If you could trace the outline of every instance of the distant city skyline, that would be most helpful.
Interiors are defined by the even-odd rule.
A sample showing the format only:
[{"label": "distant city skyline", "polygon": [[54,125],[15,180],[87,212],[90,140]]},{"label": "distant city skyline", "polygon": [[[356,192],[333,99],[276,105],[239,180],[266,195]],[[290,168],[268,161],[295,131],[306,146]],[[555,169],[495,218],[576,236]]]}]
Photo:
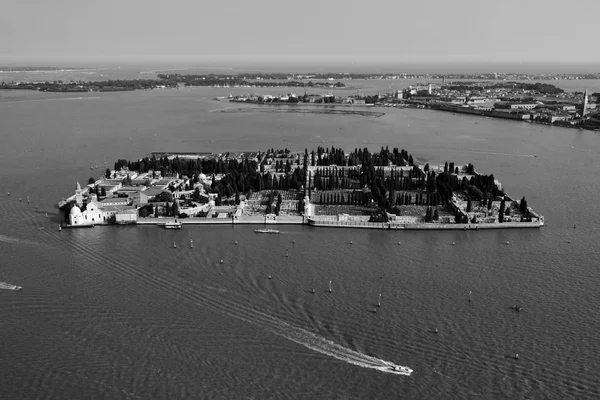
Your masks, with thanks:
[{"label": "distant city skyline", "polygon": [[536,0],[521,1],[511,0],[493,4],[472,0],[420,2],[334,0],[320,1],[287,2],[270,0],[201,2],[184,0],[165,1],[147,0],[84,2],[70,0],[34,1],[4,0],[0,17],[0,65],[76,62],[193,61],[201,63],[357,63],[482,63],[600,63],[600,53],[596,51],[598,28],[595,22],[600,10],[600,1],[584,0],[558,7],[547,2]]}]

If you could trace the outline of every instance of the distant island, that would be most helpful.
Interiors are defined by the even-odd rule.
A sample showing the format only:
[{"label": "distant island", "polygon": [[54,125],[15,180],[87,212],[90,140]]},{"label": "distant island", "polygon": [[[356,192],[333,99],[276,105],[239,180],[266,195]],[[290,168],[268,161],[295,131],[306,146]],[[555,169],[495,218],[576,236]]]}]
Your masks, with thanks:
[{"label": "distant island", "polygon": [[91,177],[85,186],[77,185],[74,194],[58,203],[62,227],[85,227],[114,224],[151,224],[170,228],[190,224],[308,224],[314,226],[383,229],[452,229],[537,228],[544,226],[544,218],[532,211],[524,197],[519,200],[508,195],[493,175],[479,174],[471,163],[459,166],[450,161],[438,166],[416,163],[412,155],[403,149],[382,147],[379,152],[371,153],[367,148],[346,152],[340,148],[319,148],[294,154],[288,150],[269,149],[263,152],[191,153],[155,153],[138,160],[118,160],[100,176]]},{"label": "distant island", "polygon": [[600,93],[576,92],[569,93],[549,83],[504,81],[443,81],[439,84],[416,84],[392,92],[367,95],[361,94],[334,94],[333,92],[316,94],[305,93],[304,95],[293,93],[275,95],[269,94],[247,94],[227,97],[231,102],[267,105],[340,105],[386,107],[403,107],[424,108],[449,112],[546,124],[557,126],[595,130],[600,130],[600,109],[597,105],[600,101]]},{"label": "distant island", "polygon": [[123,80],[89,81],[65,82],[61,80],[38,82],[12,82],[8,83],[4,82],[0,82],[0,89],[9,90],[32,90],[44,92],[63,92],[67,93],[78,92],[108,92],[125,91],[144,90],[166,88],[178,88],[177,82],[168,81],[146,80],[136,79],[134,80]]},{"label": "distant island", "polygon": [[203,75],[181,74],[158,74],[159,79],[174,81],[185,84],[185,86],[199,86],[222,87],[295,87],[318,88],[346,88],[345,84],[341,82],[302,82],[297,80],[284,78],[277,78],[281,74],[260,74],[249,77],[241,74],[237,75],[221,75],[215,74]]},{"label": "distant island", "polygon": [[32,66],[10,67],[4,67],[0,66],[0,73],[5,72],[65,72],[74,71],[85,70],[85,68],[70,68],[50,66]]}]

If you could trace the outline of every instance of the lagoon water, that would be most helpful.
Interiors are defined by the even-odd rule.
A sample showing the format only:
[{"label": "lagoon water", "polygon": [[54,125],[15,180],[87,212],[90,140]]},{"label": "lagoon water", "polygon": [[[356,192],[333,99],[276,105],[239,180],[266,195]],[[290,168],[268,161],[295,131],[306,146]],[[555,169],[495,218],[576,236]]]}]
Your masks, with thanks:
[{"label": "lagoon water", "polygon": [[[0,290],[0,397],[4,399],[318,398],[322,399],[525,398],[600,398],[600,294],[598,194],[600,190],[600,138],[597,133],[422,110],[383,109],[384,117],[266,113],[220,113],[220,109],[242,107],[211,98],[245,91],[241,89],[184,88],[130,93],[93,93],[80,95],[22,92],[0,92],[0,281],[23,286],[23,292]],[[331,145],[349,150],[364,146],[376,151],[383,146],[406,148],[418,161],[472,163],[482,173],[493,173],[513,197],[525,196],[534,210],[545,216],[549,226],[536,230],[398,232],[282,226],[281,235],[256,235],[252,226],[185,227],[174,232],[153,227],[100,227],[59,232],[56,202],[72,193],[76,184],[98,176],[118,158],[134,159],[155,151],[194,151],[257,150],[286,147],[296,151]],[[388,373],[391,364],[412,368],[410,376]],[[521,313],[509,308],[516,303],[525,307]],[[380,293],[382,307],[372,313]]]}]

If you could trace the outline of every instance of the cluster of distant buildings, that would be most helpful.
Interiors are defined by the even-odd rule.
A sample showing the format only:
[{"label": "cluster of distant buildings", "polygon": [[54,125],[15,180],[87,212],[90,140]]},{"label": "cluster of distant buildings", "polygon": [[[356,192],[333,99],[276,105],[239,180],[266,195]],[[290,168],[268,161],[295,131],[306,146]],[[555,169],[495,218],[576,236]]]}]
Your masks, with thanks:
[{"label": "cluster of distant buildings", "polygon": [[576,125],[590,118],[600,118],[600,113],[596,102],[600,100],[589,96],[587,89],[582,96],[571,93],[562,93],[555,95],[548,95],[522,89],[498,88],[487,88],[483,90],[455,90],[429,84],[430,85],[410,87],[396,92],[395,97],[396,101],[416,105],[425,105],[429,107],[449,111],[520,120],[528,120],[551,123],[562,121]]},{"label": "cluster of distant buildings", "polygon": [[483,90],[453,90],[429,84],[422,86],[411,86],[406,89],[384,94],[377,94],[366,96],[361,94],[341,96],[335,95],[331,92],[324,94],[312,94],[298,95],[294,93],[276,95],[264,94],[251,94],[235,96],[229,96],[229,100],[235,102],[268,103],[300,103],[354,105],[371,105],[394,106],[402,105],[433,108],[456,112],[519,120],[527,120],[551,123],[562,121],[575,125],[589,118],[600,118],[600,110],[596,102],[600,100],[590,96],[586,90],[582,97],[571,93],[560,93],[556,95],[547,95],[521,89],[513,90],[506,88],[491,88]]}]

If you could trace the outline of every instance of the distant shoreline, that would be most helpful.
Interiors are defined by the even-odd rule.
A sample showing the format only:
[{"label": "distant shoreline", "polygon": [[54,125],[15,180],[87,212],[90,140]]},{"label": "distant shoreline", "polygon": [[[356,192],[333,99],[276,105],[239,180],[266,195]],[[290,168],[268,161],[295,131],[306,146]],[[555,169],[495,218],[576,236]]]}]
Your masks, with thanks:
[{"label": "distant shoreline", "polygon": [[[264,108],[257,107],[247,108],[224,109],[219,112],[224,113],[243,113],[252,112],[295,113],[318,114],[343,115],[352,115],[377,118],[386,114],[382,112],[351,110],[343,110],[332,108],[340,105],[331,105],[329,109],[326,108],[328,104],[312,104],[313,108],[309,109],[295,108],[297,107],[287,108],[282,107]],[[266,105],[275,106],[286,106],[290,105],[294,106],[294,104],[287,104],[265,103]],[[303,104],[300,106],[312,106],[309,104]],[[351,105],[347,105],[344,107],[353,106]]]}]

